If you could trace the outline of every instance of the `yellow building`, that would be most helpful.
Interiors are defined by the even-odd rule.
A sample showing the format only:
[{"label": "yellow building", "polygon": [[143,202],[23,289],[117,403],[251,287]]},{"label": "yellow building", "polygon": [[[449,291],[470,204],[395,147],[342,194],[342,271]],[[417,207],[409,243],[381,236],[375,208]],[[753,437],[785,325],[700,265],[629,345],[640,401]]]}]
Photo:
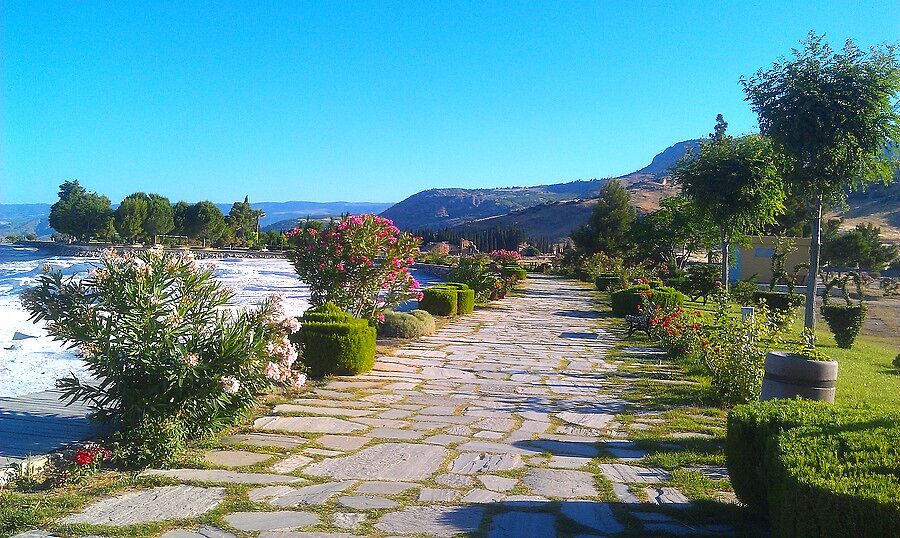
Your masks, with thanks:
[{"label": "yellow building", "polygon": [[[771,265],[778,238],[771,236],[756,236],[751,238],[751,247],[741,247],[736,250],[736,259],[730,270],[730,278],[731,282],[748,279],[755,274],[758,283],[769,284],[772,279]],[[808,263],[811,238],[792,237],[781,239],[791,241],[795,247],[785,256],[784,269],[789,275],[793,274],[795,269],[798,265]],[[805,269],[798,272],[796,284],[801,285],[805,284],[807,273]]]}]

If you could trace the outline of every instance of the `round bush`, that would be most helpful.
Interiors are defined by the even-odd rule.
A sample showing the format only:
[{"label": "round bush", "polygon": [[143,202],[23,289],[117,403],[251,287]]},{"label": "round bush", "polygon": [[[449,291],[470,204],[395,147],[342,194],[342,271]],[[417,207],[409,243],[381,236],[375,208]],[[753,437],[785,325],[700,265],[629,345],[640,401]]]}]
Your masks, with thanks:
[{"label": "round bush", "polygon": [[527,272],[524,268],[517,264],[511,265],[506,265],[501,268],[501,275],[505,277],[515,276],[519,280],[523,280],[527,278]]},{"label": "round bush", "polygon": [[619,317],[623,317],[627,315],[639,314],[639,307],[642,306],[644,293],[650,290],[649,285],[639,285],[614,292],[610,295],[613,314]]},{"label": "round bush", "polygon": [[863,305],[834,305],[826,304],[821,307],[821,312],[829,327],[837,343],[838,347],[850,350],[857,335],[858,335],[866,315],[866,307]]},{"label": "round bush", "polygon": [[424,310],[433,315],[446,316],[451,316],[456,315],[458,306],[458,294],[456,289],[439,286],[433,286],[422,291],[423,296],[419,303],[419,309]]},{"label": "round bush", "polygon": [[595,280],[595,284],[596,288],[600,291],[607,291],[621,282],[621,279],[619,275],[609,273],[605,273],[597,276]]},{"label": "round bush", "polygon": [[383,321],[379,322],[377,329],[379,335],[388,337],[399,338],[415,338],[425,334],[425,325],[421,319],[408,313],[392,311],[384,312],[384,317]]},{"label": "round bush", "polygon": [[769,309],[787,315],[792,314],[795,309],[804,303],[804,296],[799,294],[791,294],[783,292],[771,291],[755,291],[752,296],[754,303],[758,305],[764,300]]},{"label": "round bush", "polygon": [[434,334],[436,330],[435,321],[432,315],[426,311],[417,309],[409,312],[409,314],[414,316],[422,322],[424,331],[422,335],[430,335]]},{"label": "round bush", "polygon": [[303,321],[317,322],[338,321],[346,321],[354,318],[353,316],[334,304],[329,302],[319,306],[311,308],[305,311],[302,317]]},{"label": "round bush", "polygon": [[322,377],[328,375],[354,375],[371,370],[374,365],[376,345],[376,329],[363,319],[353,318],[349,320],[320,322],[304,320],[300,334],[303,347],[303,361],[309,369],[310,377]]},{"label": "round bush", "polygon": [[660,307],[666,309],[682,305],[685,299],[685,295],[671,287],[660,286],[652,290],[651,302]]}]

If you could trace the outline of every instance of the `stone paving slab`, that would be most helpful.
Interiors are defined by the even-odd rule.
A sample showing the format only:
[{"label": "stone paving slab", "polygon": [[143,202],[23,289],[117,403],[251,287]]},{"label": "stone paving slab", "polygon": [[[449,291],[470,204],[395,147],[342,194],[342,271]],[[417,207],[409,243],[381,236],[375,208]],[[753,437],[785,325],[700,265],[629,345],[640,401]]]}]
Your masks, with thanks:
[{"label": "stone paving slab", "polygon": [[217,507],[224,500],[225,488],[207,488],[184,485],[158,487],[147,490],[122,493],[90,504],[79,513],[71,515],[60,520],[64,524],[86,523],[96,525],[125,526],[171,519],[186,519],[199,516]]},{"label": "stone paving slab", "polygon": [[478,530],[485,513],[484,507],[449,507],[429,505],[409,508],[382,516],[375,525],[375,529],[388,533],[397,533],[401,534],[418,533],[441,537],[450,537],[465,533],[472,533]]},{"label": "stone paving slab", "polygon": [[351,479],[405,481],[419,481],[430,477],[440,466],[448,454],[447,449],[434,445],[399,443],[384,443],[372,447],[366,448],[350,456],[333,458],[309,465],[303,470],[306,474],[317,476],[327,476],[340,479]]},{"label": "stone paving slab", "polygon": [[208,463],[219,466],[228,467],[238,467],[252,465],[271,459],[273,456],[270,454],[262,454],[253,452],[237,450],[215,450],[204,453],[204,460]]},{"label": "stone paving slab", "polygon": [[556,520],[552,514],[534,512],[506,512],[493,518],[488,538],[518,538],[526,536],[553,538],[557,536],[555,525]]},{"label": "stone paving slab", "polygon": [[276,511],[272,512],[238,512],[227,515],[224,519],[231,527],[243,531],[290,530],[311,526],[319,522],[319,516],[310,512],[292,511]]},{"label": "stone paving slab", "polygon": [[298,417],[268,416],[259,418],[254,421],[254,428],[261,430],[271,430],[304,433],[348,433],[368,429],[365,425],[335,417]]},{"label": "stone paving slab", "polygon": [[141,473],[148,476],[158,476],[176,479],[187,482],[222,482],[248,484],[270,484],[303,482],[303,478],[275,474],[257,473],[244,473],[233,471],[201,469],[151,469]]},{"label": "stone paving slab", "polygon": [[239,434],[223,437],[221,441],[227,444],[245,444],[263,447],[275,447],[291,449],[304,445],[307,441],[305,438],[292,435],[271,434],[256,432]]}]

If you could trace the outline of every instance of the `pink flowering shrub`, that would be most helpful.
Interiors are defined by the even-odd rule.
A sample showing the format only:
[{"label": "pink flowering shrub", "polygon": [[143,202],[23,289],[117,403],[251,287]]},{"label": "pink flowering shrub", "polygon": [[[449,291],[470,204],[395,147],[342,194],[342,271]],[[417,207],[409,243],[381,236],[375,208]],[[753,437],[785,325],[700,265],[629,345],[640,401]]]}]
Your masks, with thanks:
[{"label": "pink flowering shrub", "polygon": [[421,298],[420,286],[408,271],[414,265],[421,239],[399,230],[390,220],[374,215],[347,216],[339,222],[322,230],[309,226],[293,229],[285,234],[297,246],[290,256],[300,279],[310,286],[312,306],[320,306],[330,302],[357,317],[379,320],[384,312],[408,300]]},{"label": "pink flowering shrub", "polygon": [[[23,294],[22,301],[33,322],[44,321],[50,335],[74,348],[87,365],[91,380],[68,377],[56,382],[66,400],[87,402],[93,410],[95,418],[112,423],[124,444],[146,443],[148,437],[172,438],[203,435],[233,422],[256,404],[257,396],[274,385],[297,386],[305,383],[305,375],[295,367],[298,352],[287,336],[297,329],[297,320],[285,317],[279,297],[269,298],[253,309],[226,310],[233,293],[213,278],[213,267],[197,265],[189,255],[166,253],[158,248],[139,253],[121,256],[112,251],[105,253],[99,264],[85,279],[63,278],[59,271],[42,274],[38,285]],[[153,455],[143,455],[140,460],[152,463]],[[185,439],[172,439],[176,445]]]},{"label": "pink flowering shrub", "polygon": [[517,263],[521,259],[521,255],[516,251],[502,249],[492,251],[489,255],[492,261],[501,265]]},{"label": "pink flowering shrub", "polygon": [[65,452],[50,459],[48,468],[44,471],[52,485],[61,486],[71,483],[77,483],[87,477],[100,471],[102,464],[112,458],[112,452],[107,448],[95,442],[88,442],[79,448]]}]

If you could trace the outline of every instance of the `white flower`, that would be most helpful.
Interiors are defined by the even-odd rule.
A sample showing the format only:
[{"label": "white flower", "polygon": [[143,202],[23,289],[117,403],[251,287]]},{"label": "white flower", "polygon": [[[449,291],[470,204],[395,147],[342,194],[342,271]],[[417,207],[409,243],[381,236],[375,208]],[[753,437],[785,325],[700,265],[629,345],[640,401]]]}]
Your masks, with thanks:
[{"label": "white flower", "polygon": [[281,381],[282,376],[282,372],[280,367],[276,364],[272,362],[268,362],[264,369],[264,375],[269,379],[276,382]]},{"label": "white flower", "polygon": [[301,325],[297,318],[293,317],[288,317],[283,320],[282,324],[285,330],[292,334],[300,330]]},{"label": "white flower", "polygon": [[294,374],[292,382],[292,386],[296,388],[300,388],[307,382],[307,377],[304,373],[294,372]]},{"label": "white flower", "polygon": [[196,367],[199,363],[200,358],[198,354],[194,353],[189,353],[184,355],[182,359],[188,365],[192,367]]},{"label": "white flower", "polygon": [[241,384],[239,380],[233,376],[224,376],[221,378],[221,382],[224,392],[227,394],[235,394],[239,391]]}]

